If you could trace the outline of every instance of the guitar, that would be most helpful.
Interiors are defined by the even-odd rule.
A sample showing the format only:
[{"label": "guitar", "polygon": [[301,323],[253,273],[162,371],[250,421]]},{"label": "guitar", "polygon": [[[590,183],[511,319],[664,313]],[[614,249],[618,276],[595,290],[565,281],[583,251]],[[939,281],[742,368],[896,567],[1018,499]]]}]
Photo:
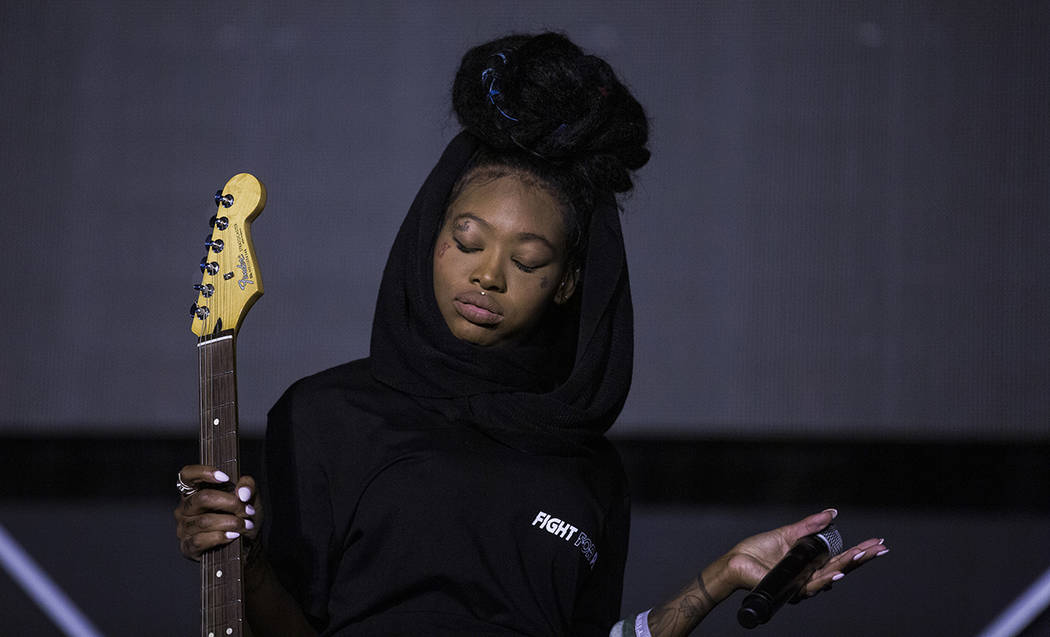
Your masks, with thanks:
[{"label": "guitar", "polygon": [[[202,281],[193,287],[198,291],[197,301],[191,305],[192,331],[198,338],[200,428],[200,464],[216,466],[230,476],[231,489],[240,475],[239,464],[235,353],[235,337],[246,312],[264,292],[250,235],[250,224],[266,204],[266,190],[262,183],[251,174],[241,173],[231,178],[215,196],[217,212],[210,220],[211,232],[205,240],[206,256],[201,260]],[[230,543],[203,554],[200,561],[202,610],[201,621],[201,637],[241,637],[243,633],[243,598],[242,539],[238,538]]]}]

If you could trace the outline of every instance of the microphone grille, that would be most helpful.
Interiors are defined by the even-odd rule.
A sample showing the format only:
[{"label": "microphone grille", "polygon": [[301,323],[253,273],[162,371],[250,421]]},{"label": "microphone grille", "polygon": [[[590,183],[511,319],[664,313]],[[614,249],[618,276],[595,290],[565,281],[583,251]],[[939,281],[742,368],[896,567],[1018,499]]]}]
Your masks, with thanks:
[{"label": "microphone grille", "polygon": [[844,545],[843,539],[840,533],[832,522],[815,536],[819,538],[828,546],[829,552],[829,556],[833,557],[839,554],[843,551]]}]

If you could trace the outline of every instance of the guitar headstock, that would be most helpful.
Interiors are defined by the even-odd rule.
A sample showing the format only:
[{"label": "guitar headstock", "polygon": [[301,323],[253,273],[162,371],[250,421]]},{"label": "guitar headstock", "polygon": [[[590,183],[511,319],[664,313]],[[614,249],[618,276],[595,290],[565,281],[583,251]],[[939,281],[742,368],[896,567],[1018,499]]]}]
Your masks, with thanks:
[{"label": "guitar headstock", "polygon": [[262,183],[251,174],[241,173],[231,178],[215,196],[217,212],[210,221],[211,231],[205,241],[206,253],[200,264],[202,275],[201,283],[194,286],[198,291],[197,301],[191,306],[192,323],[191,330],[199,337],[211,337],[223,332],[236,331],[248,310],[263,293],[263,287],[250,234],[250,223],[262,211],[266,202],[266,190]]}]

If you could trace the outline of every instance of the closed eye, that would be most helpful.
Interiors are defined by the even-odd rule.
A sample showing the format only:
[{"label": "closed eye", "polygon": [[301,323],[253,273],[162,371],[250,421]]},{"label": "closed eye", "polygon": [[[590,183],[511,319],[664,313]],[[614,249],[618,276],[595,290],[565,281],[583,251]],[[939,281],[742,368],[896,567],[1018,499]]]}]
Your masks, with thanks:
[{"label": "closed eye", "polygon": [[539,266],[528,266],[517,261],[514,261],[515,266],[520,270],[527,273],[531,273],[538,269]]},{"label": "closed eye", "polygon": [[459,240],[454,238],[454,242],[459,250],[464,253],[471,253],[476,252],[480,250],[480,248],[469,248],[462,244]]}]

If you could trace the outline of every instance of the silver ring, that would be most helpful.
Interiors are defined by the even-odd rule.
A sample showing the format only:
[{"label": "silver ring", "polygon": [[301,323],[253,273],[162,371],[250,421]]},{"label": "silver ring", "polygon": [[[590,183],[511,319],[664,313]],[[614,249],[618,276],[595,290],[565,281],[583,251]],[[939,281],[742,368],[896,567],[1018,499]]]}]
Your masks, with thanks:
[{"label": "silver ring", "polygon": [[183,498],[184,497],[188,497],[193,494],[197,492],[197,489],[191,486],[186,484],[183,480],[181,476],[181,471],[179,471],[177,475],[177,480],[176,487]]}]

